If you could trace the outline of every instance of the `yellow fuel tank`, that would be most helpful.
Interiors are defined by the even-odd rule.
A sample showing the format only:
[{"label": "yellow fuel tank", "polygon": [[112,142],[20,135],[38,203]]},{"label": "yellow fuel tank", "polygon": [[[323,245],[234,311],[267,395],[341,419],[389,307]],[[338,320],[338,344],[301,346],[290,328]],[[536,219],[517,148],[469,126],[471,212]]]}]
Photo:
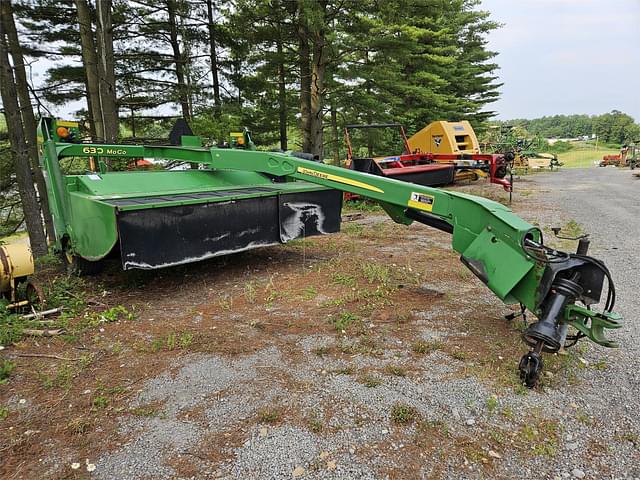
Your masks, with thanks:
[{"label": "yellow fuel tank", "polygon": [[12,244],[0,245],[0,294],[12,291],[15,287],[15,280],[34,274],[34,263],[32,253],[29,245],[24,243],[16,243]]}]

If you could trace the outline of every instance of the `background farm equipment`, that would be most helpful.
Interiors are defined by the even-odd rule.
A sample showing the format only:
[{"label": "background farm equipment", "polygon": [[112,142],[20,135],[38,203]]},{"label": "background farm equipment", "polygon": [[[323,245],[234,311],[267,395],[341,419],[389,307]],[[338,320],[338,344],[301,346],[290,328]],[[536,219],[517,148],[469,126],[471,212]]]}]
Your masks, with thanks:
[{"label": "background farm equipment", "polygon": [[[611,347],[616,345],[604,337],[604,329],[621,327],[621,318],[613,312],[616,294],[610,274],[603,263],[586,255],[588,243],[581,241],[576,255],[545,247],[541,230],[516,217],[507,207],[487,199],[396,180],[308,160],[287,153],[200,147],[196,138],[182,136],[182,146],[76,144],[56,141],[56,121],[44,118],[40,126],[42,160],[56,228],[56,245],[79,265],[94,265],[112,251],[119,251],[123,268],[152,269],[201,260],[210,257],[288,241],[303,236],[337,232],[340,227],[341,192],[345,191],[376,200],[395,222],[408,225],[415,221],[451,234],[453,247],[461,256],[461,262],[506,304],[519,304],[522,312],[529,310],[539,319],[527,327],[523,339],[532,349],[522,357],[519,368],[523,383],[534,386],[542,369],[542,352],[555,352],[584,336],[601,345]],[[164,158],[198,164],[205,169],[184,171],[104,172],[104,158]],[[59,164],[66,159],[83,159],[96,158],[101,171],[75,175],[64,175]],[[603,312],[592,309],[600,301],[607,278],[608,291]],[[569,335],[570,325],[579,333]]]},{"label": "background farm equipment", "polygon": [[482,151],[489,152],[508,154],[513,158],[512,165],[514,169],[521,170],[526,172],[530,169],[535,170],[548,169],[552,171],[559,168],[563,165],[558,159],[557,155],[553,153],[540,153],[543,141],[539,138],[525,138],[518,135],[517,129],[511,126],[504,126],[500,127],[494,127],[490,133],[488,141],[481,145]]},{"label": "background farm equipment", "polygon": [[600,167],[611,166],[609,165],[623,167],[629,166],[631,170],[635,169],[640,163],[640,147],[635,143],[623,146],[619,154],[609,155],[604,155],[602,160],[599,164]]},{"label": "background farm equipment", "polygon": [[[458,149],[462,141],[456,144],[453,136],[449,141],[438,143],[441,147],[437,153],[425,150],[420,147],[429,148],[428,138],[424,129],[417,134],[420,141],[416,141],[415,146],[411,144],[411,139],[407,139],[404,129],[401,124],[372,124],[370,125],[346,125],[345,130],[345,139],[347,146],[347,165],[354,170],[394,178],[400,180],[427,186],[436,186],[448,184],[463,180],[476,180],[481,177],[489,177],[492,183],[502,184],[506,191],[511,191],[511,183],[504,178],[508,173],[508,162],[503,155],[486,155],[463,152]],[[354,130],[369,130],[379,130],[384,129],[398,130],[401,142],[396,142],[395,148],[401,148],[402,154],[393,156],[374,156],[370,142],[367,157],[359,157],[353,153],[352,134]],[[449,122],[433,122],[437,124],[446,124]]]},{"label": "background farm equipment", "polygon": [[44,300],[41,289],[27,278],[34,273],[34,262],[31,250],[28,243],[17,243],[0,245],[0,299],[4,299],[7,303],[4,307],[13,311],[22,310],[33,305],[44,305]]},{"label": "background farm equipment", "polygon": [[489,177],[491,183],[501,184],[506,191],[512,192],[512,181],[505,178],[509,173],[512,161],[511,154],[482,154],[474,130],[468,121],[455,122],[439,121],[434,121],[408,139],[407,144],[408,149],[415,153],[426,152],[436,162],[453,164],[456,172],[455,181],[476,180],[481,177]]},{"label": "background farm equipment", "polygon": [[[427,155],[411,152],[404,129],[400,124],[391,123],[391,124],[349,125],[345,126],[345,140],[347,148],[347,166],[356,171],[378,175],[427,186],[447,185],[454,182],[454,166],[450,164],[441,164],[435,161]],[[402,150],[400,155],[384,156],[374,156],[372,142],[368,143],[368,154],[365,158],[354,154],[354,149],[352,145],[352,131],[357,130],[369,130],[376,130],[387,129],[399,130]]]}]

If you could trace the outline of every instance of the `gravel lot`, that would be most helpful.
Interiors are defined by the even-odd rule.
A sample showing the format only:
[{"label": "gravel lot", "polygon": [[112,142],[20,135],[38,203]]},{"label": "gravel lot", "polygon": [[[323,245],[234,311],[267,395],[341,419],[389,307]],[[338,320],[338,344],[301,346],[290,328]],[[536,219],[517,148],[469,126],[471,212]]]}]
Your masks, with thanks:
[{"label": "gravel lot", "polygon": [[[98,478],[172,477],[176,473],[163,464],[167,457],[196,447],[207,431],[230,429],[254,415],[262,407],[275,404],[304,413],[313,412],[335,429],[322,434],[286,421],[274,426],[258,423],[242,426],[244,438],[240,446],[227,446],[228,461],[215,465],[193,459],[200,476],[219,478],[416,478],[420,477],[587,478],[631,478],[640,476],[639,437],[640,419],[639,329],[634,321],[640,311],[637,301],[640,263],[636,242],[640,233],[640,183],[626,171],[610,169],[568,170],[529,177],[524,189],[533,195],[527,205],[517,208],[525,218],[551,226],[575,220],[592,236],[592,254],[604,260],[613,272],[619,297],[617,309],[628,320],[623,330],[615,334],[623,348],[609,352],[587,344],[580,352],[581,365],[602,365],[598,369],[581,368],[572,384],[562,379],[558,385],[523,395],[504,388],[497,391],[476,378],[464,374],[463,362],[436,351],[422,360],[419,374],[389,379],[375,389],[366,387],[339,369],[361,368],[372,359],[356,357],[350,362],[314,355],[311,349],[334,344],[335,338],[301,337],[294,339],[305,358],[299,365],[289,365],[275,346],[238,360],[196,356],[181,358],[173,374],[166,374],[147,382],[135,405],[163,399],[165,417],[124,422],[121,428],[136,432],[131,441],[98,462]],[[449,435],[482,439],[498,431],[510,432],[527,425],[528,414],[536,418],[525,443],[539,444],[537,425],[545,421],[557,422],[557,442],[530,455],[503,442],[500,453],[479,443],[479,452],[430,457],[423,452],[411,462],[400,452],[416,433],[414,427],[399,429],[391,424],[388,411],[398,402],[412,406],[423,419],[447,429]],[[379,369],[391,362],[409,364],[412,360],[401,344],[373,362]],[[202,404],[206,412],[203,420],[176,420],[180,412]],[[492,415],[487,398],[495,398],[498,405],[512,415]],[[306,392],[288,394],[289,383],[306,382]],[[424,336],[445,339],[450,332],[425,329]],[[479,299],[499,309],[489,296]],[[268,379],[286,376],[288,380],[273,382]],[[481,468],[491,461],[491,471]]]},{"label": "gravel lot", "polygon": [[[10,410],[6,461],[8,478],[48,478],[151,479],[376,479],[461,478],[640,479],[640,396],[638,302],[640,257],[634,247],[640,234],[640,182],[625,169],[593,168],[527,176],[517,184],[513,208],[522,217],[541,226],[551,242],[550,227],[576,222],[592,236],[591,254],[605,261],[615,278],[618,297],[616,310],[627,319],[624,328],[612,334],[622,347],[611,351],[585,342],[563,355],[547,356],[541,386],[530,392],[517,382],[517,360],[526,349],[519,339],[519,322],[507,323],[503,318],[508,309],[462,267],[449,246],[449,236],[420,225],[400,227],[378,213],[365,213],[344,224],[345,233],[293,246],[267,248],[156,276],[137,277],[119,272],[102,279],[114,292],[122,279],[134,285],[104,298],[140,312],[135,322],[118,322],[88,334],[81,343],[100,359],[75,376],[71,390],[48,389],[44,401],[40,398],[43,363],[21,363],[3,396]],[[506,199],[496,186],[472,184],[462,190]],[[52,340],[50,352],[63,356],[75,355],[73,348]],[[358,316],[343,332],[334,322],[345,312]],[[101,408],[92,399],[98,390],[106,398]],[[36,343],[21,347],[41,350],[50,344]],[[51,418],[51,429],[41,418]]]}]

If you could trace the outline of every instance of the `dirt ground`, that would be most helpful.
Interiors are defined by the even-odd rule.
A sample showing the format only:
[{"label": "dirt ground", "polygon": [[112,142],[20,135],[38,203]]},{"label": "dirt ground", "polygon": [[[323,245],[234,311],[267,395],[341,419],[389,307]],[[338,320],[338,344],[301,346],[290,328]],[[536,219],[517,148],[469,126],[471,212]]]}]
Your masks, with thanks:
[{"label": "dirt ground", "polygon": [[[72,285],[84,304],[82,314],[68,320],[68,335],[50,338],[26,338],[0,352],[17,366],[0,390],[0,405],[6,413],[0,423],[0,479],[69,478],[276,478],[617,478],[639,476],[638,432],[634,425],[622,426],[605,438],[596,434],[605,427],[589,408],[591,390],[584,387],[607,369],[607,351],[587,345],[549,358],[541,385],[532,392],[519,385],[516,364],[526,349],[519,339],[522,323],[503,319],[512,310],[501,303],[462,265],[450,247],[448,235],[421,225],[398,226],[378,211],[348,211],[340,234],[306,239],[181,267],[149,272],[122,272],[115,262],[103,274]],[[560,203],[549,201],[544,176],[520,180],[512,207],[526,219],[546,227],[570,224],[573,220]],[[506,201],[506,194],[498,186],[472,185],[461,189]],[[56,265],[43,268],[43,278],[65,278]],[[627,461],[612,463],[612,449]]]}]

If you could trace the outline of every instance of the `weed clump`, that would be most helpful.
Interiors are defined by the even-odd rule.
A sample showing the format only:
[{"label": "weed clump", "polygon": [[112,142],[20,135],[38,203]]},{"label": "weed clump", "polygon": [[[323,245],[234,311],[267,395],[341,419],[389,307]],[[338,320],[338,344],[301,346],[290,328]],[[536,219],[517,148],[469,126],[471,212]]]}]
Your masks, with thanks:
[{"label": "weed clump", "polygon": [[418,413],[415,408],[403,403],[397,403],[392,406],[391,413],[391,419],[395,424],[402,425],[407,425],[415,421],[418,417]]}]

